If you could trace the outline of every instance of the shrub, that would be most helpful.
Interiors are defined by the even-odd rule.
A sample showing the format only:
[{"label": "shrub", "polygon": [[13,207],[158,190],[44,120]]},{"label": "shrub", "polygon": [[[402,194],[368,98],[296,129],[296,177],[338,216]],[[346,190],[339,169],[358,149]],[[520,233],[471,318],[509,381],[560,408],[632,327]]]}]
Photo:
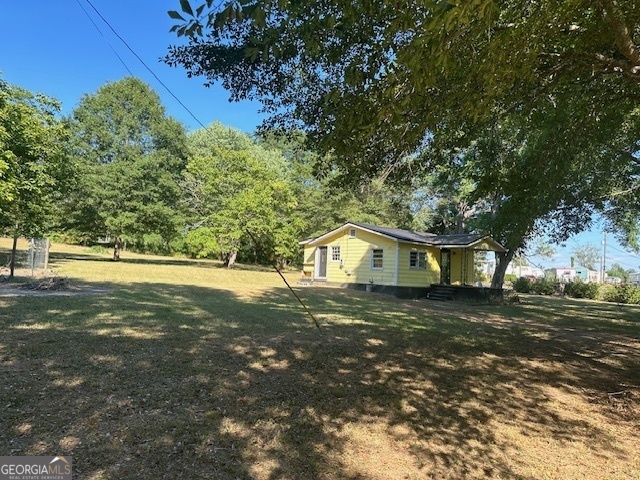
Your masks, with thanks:
[{"label": "shrub", "polygon": [[520,304],[520,299],[516,292],[510,291],[512,292],[509,292],[504,294],[503,303],[506,305]]},{"label": "shrub", "polygon": [[505,274],[504,279],[505,282],[509,282],[513,284],[517,279],[516,275],[514,274]]},{"label": "shrub", "polygon": [[559,290],[559,284],[553,279],[542,278],[537,280],[531,284],[531,292],[542,295],[552,295]]},{"label": "shrub", "polygon": [[598,294],[597,299],[603,301],[614,301],[615,293],[615,286],[608,284],[603,284],[599,286],[599,290]]},{"label": "shrub", "polygon": [[529,279],[524,277],[520,277],[513,283],[513,287],[516,292],[521,293],[530,293],[532,288],[532,283]]},{"label": "shrub", "polygon": [[598,298],[599,288],[598,284],[592,283],[585,283],[579,280],[575,282],[569,283],[565,285],[564,294],[574,298],[581,298],[594,299]]},{"label": "shrub", "polygon": [[606,301],[624,304],[640,304],[640,288],[632,285],[624,284],[613,286],[608,286],[604,295],[603,298]]}]

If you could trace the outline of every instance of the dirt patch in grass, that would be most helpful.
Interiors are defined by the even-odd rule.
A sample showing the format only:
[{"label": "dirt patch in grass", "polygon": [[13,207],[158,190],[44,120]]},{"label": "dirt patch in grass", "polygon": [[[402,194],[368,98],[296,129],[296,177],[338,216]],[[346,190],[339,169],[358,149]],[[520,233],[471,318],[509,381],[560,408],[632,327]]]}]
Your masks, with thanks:
[{"label": "dirt patch in grass", "polygon": [[364,292],[306,288],[298,290],[322,323],[321,332],[316,329],[273,273],[256,271],[227,272],[217,267],[157,264],[151,257],[147,263],[120,265],[89,260],[59,264],[61,272],[109,290],[104,296],[0,298],[0,380],[3,414],[0,418],[0,451],[13,455],[72,454],[78,479],[180,478],[253,479],[369,479],[490,478],[637,479],[640,471],[638,397],[640,391],[637,310],[526,297],[522,305],[480,308],[406,301]]},{"label": "dirt patch in grass", "polygon": [[66,278],[56,277],[47,277],[43,275],[37,277],[19,277],[10,281],[0,281],[0,296],[57,296],[90,295],[98,295],[106,293],[108,289],[89,286],[82,286],[74,284]]}]

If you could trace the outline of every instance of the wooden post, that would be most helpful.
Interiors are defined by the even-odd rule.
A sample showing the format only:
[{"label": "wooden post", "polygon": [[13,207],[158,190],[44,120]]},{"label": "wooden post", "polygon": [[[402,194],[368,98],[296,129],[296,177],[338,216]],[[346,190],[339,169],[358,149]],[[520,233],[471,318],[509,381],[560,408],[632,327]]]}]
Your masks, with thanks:
[{"label": "wooden post", "polygon": [[50,245],[50,241],[47,237],[46,241],[45,254],[44,264],[44,268],[45,272],[47,271],[48,267],[49,259]]},{"label": "wooden post", "polygon": [[18,240],[18,236],[17,232],[15,233],[14,233],[12,249],[11,255],[10,266],[10,278],[14,277],[15,264],[17,245]]}]

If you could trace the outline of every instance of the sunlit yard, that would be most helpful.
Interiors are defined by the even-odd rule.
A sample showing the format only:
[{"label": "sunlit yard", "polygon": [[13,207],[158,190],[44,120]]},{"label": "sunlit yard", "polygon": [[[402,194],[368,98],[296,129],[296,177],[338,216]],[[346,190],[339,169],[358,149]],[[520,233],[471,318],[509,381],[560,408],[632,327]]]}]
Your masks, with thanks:
[{"label": "sunlit yard", "polygon": [[[102,254],[80,247],[53,245],[51,268],[79,288],[62,294],[11,295],[5,284],[0,291],[0,452],[4,455],[72,455],[77,478],[112,479],[164,478],[341,479],[507,478],[528,479],[640,479],[640,307],[529,296],[514,306],[485,306],[400,300],[378,294],[326,288],[296,288],[322,323],[319,332],[274,272],[266,268],[243,266],[227,271],[220,263],[123,253],[123,262],[111,263],[109,251]],[[300,272],[292,271],[286,277],[295,285]],[[3,239],[0,245],[3,254],[11,244]]]}]

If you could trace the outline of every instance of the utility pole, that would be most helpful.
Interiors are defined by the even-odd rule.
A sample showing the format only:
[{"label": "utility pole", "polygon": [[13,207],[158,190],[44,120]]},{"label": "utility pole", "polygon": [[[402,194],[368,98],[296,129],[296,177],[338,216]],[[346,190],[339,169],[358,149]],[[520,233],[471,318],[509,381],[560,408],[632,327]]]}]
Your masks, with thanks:
[{"label": "utility pole", "polygon": [[601,263],[601,283],[605,283],[606,269],[606,233],[605,231],[604,236],[602,243],[603,247],[603,253]]}]

